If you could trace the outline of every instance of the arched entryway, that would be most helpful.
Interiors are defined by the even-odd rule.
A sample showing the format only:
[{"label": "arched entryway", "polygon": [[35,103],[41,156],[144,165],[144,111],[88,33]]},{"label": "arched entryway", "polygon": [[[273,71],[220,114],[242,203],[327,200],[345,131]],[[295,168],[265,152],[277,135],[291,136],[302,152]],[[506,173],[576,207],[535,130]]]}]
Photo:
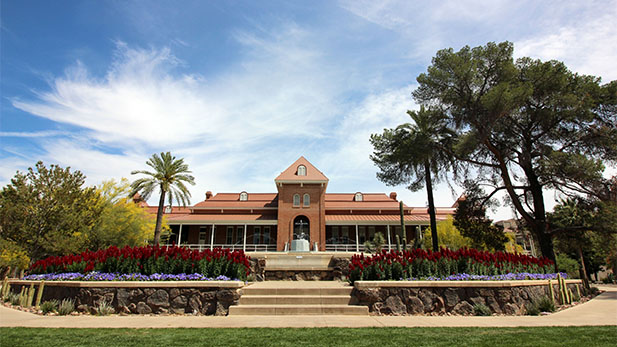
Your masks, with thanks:
[{"label": "arched entryway", "polygon": [[306,240],[310,242],[310,224],[309,220],[306,216],[300,215],[295,218],[293,224],[293,239],[295,240],[302,239]]}]

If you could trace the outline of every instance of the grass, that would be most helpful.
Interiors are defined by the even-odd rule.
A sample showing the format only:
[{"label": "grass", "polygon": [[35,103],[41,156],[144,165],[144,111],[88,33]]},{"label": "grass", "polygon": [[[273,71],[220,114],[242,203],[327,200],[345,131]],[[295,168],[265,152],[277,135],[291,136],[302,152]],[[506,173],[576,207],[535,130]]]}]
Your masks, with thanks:
[{"label": "grass", "polygon": [[195,345],[214,346],[365,346],[385,345],[408,346],[528,346],[613,346],[617,338],[617,326],[603,326],[601,327],[542,327],[520,328],[287,328],[283,329],[253,328],[195,329],[197,328],[165,329],[115,329],[0,328],[0,339],[2,347],[34,345],[57,346],[177,346]]}]

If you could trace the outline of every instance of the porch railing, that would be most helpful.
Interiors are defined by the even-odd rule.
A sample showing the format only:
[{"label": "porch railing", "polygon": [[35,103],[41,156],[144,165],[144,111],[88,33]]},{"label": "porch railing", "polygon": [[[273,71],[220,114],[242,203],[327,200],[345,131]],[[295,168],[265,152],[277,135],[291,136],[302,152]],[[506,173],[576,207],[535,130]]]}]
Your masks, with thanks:
[{"label": "porch railing", "polygon": [[[276,244],[247,244],[245,248],[245,252],[263,252],[276,251]],[[197,250],[201,251],[206,249],[210,249],[211,245],[209,244],[188,244],[184,243],[179,246],[186,247],[193,250]],[[213,244],[212,247],[215,248],[228,248],[232,250],[243,250],[244,246],[243,244]],[[165,246],[171,247],[173,244],[166,244]]]},{"label": "porch railing", "polygon": [[365,249],[364,245],[348,244],[326,244],[326,251],[337,252],[354,252],[358,251],[363,252]]}]

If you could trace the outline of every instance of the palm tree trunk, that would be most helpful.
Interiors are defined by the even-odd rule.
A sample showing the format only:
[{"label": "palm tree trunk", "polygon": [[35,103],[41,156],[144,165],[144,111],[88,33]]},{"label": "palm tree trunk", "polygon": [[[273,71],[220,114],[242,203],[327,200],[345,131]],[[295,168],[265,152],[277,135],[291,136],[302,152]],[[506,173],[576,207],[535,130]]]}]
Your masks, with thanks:
[{"label": "palm tree trunk", "polygon": [[161,188],[161,193],[157,212],[157,216],[155,229],[154,236],[154,242],[153,240],[154,245],[158,245],[160,241],[160,237],[162,221],[165,196],[166,192]]},{"label": "palm tree trunk", "polygon": [[432,243],[432,247],[435,252],[439,251],[438,234],[437,232],[436,217],[432,187],[432,181],[430,168],[430,164],[427,159],[424,164],[425,172],[425,179],[428,201],[429,206],[428,210],[430,219],[430,223]]}]

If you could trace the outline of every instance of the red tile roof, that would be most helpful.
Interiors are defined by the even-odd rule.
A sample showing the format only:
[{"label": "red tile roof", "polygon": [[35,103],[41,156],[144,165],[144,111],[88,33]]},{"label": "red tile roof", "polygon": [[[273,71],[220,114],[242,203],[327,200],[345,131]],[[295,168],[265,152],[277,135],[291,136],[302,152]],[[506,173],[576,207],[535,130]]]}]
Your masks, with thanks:
[{"label": "red tile roof", "polygon": [[[367,215],[330,215],[326,214],[326,222],[400,222],[400,215],[379,215],[375,214]],[[429,220],[428,215],[405,215],[404,217],[406,222],[428,222]],[[441,216],[437,215],[437,220],[444,220],[447,218],[445,216]]]},{"label": "red tile roof", "polygon": [[[328,178],[305,158],[302,156],[285,170],[281,174],[275,178],[275,182],[301,182],[305,181],[316,182],[328,182]],[[297,175],[297,170],[299,165],[304,165],[306,168],[306,176],[301,176]]]},{"label": "red tile roof", "polygon": [[182,214],[184,215],[170,216],[166,217],[168,222],[202,222],[206,223],[217,222],[243,222],[268,221],[277,222],[277,216],[272,214]]}]

